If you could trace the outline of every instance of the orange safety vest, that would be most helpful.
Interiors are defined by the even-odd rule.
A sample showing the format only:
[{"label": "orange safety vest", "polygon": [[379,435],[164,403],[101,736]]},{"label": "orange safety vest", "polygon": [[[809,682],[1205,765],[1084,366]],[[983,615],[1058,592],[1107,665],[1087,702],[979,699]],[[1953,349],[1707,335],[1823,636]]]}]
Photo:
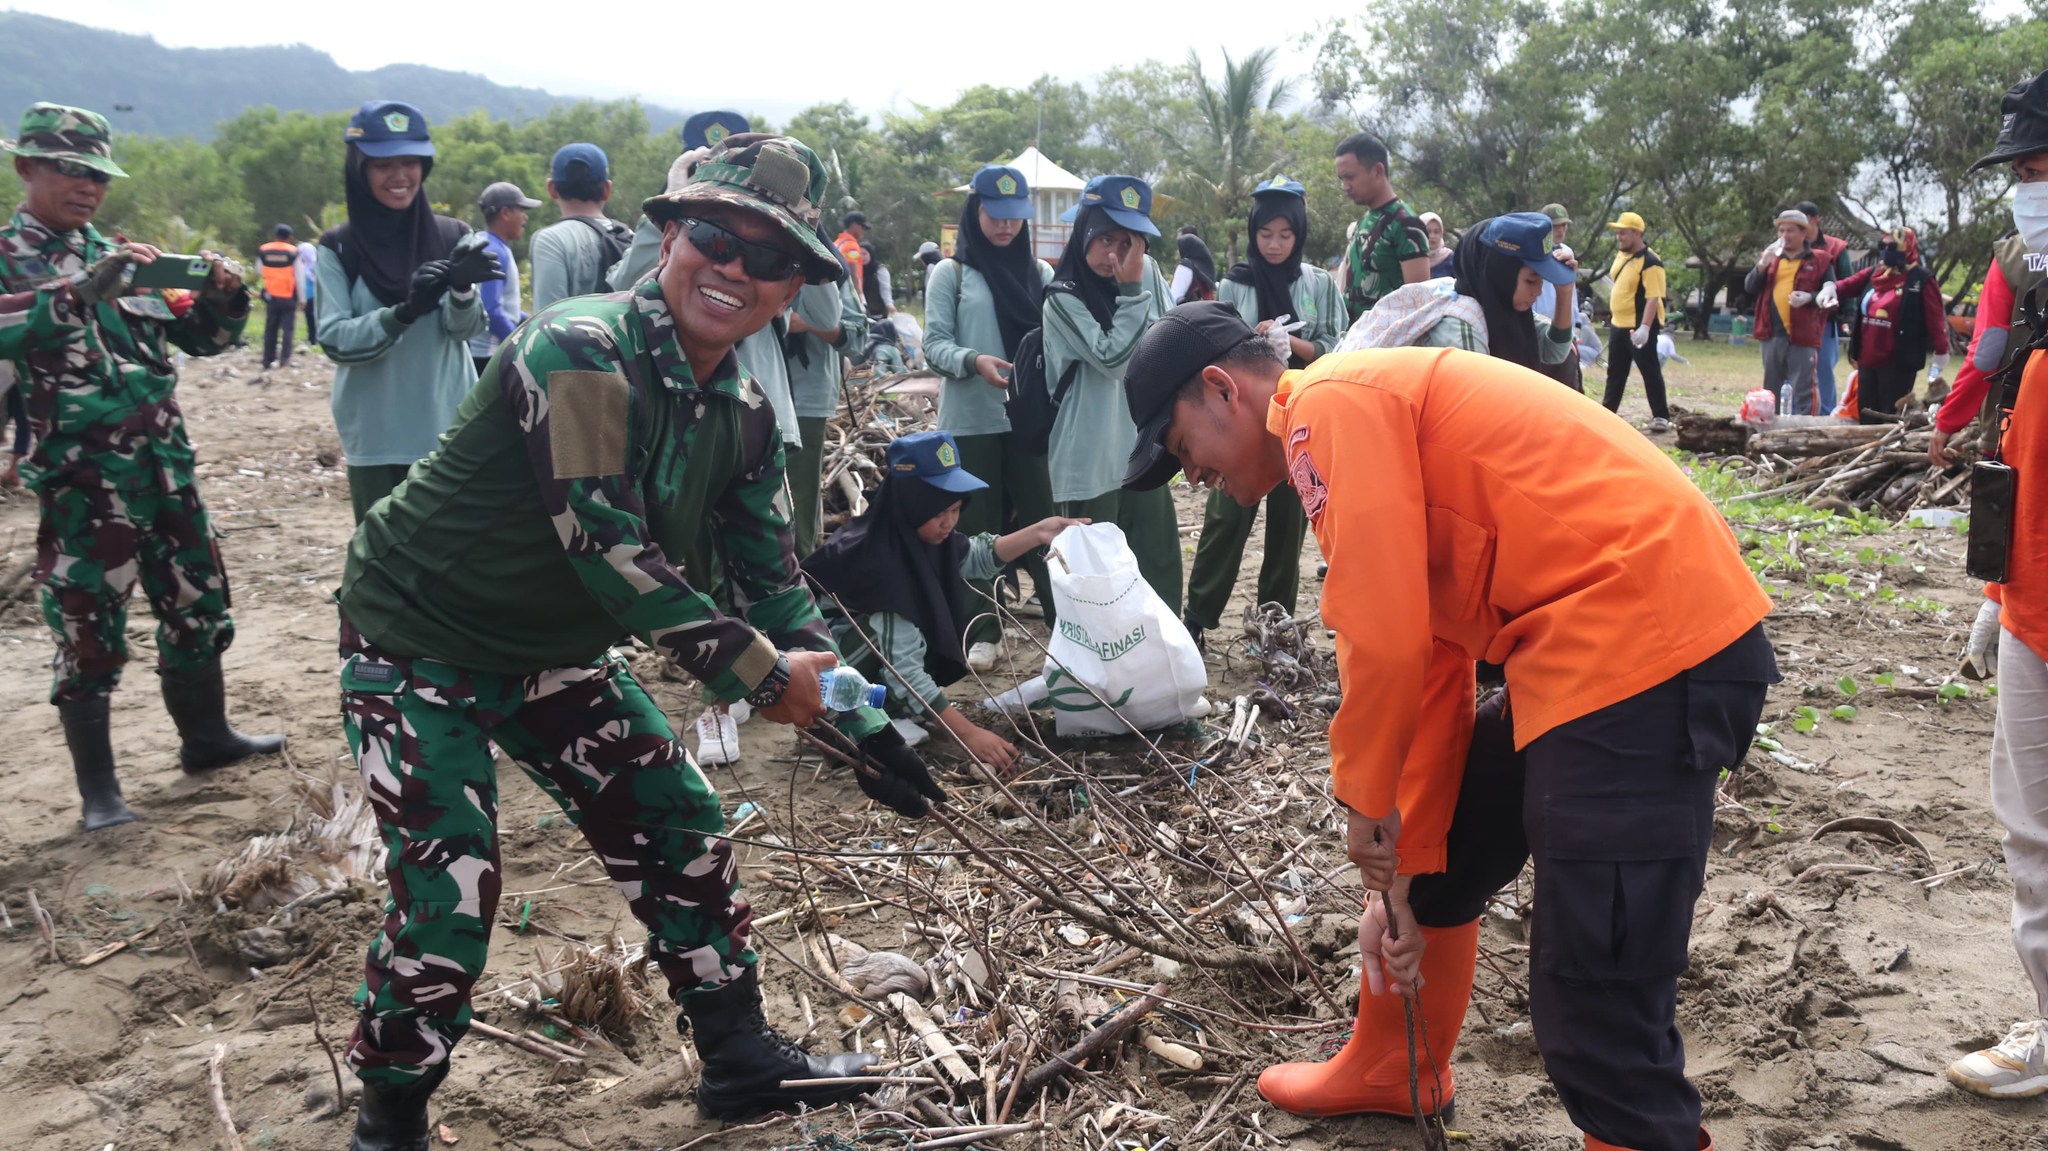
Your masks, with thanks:
[{"label": "orange safety vest", "polygon": [[297,249],[295,244],[282,240],[273,240],[262,245],[258,252],[265,296],[274,299],[294,298],[297,293],[296,271]]},{"label": "orange safety vest", "polygon": [[857,293],[865,287],[866,256],[858,240],[843,230],[835,239],[835,245],[852,272]]}]

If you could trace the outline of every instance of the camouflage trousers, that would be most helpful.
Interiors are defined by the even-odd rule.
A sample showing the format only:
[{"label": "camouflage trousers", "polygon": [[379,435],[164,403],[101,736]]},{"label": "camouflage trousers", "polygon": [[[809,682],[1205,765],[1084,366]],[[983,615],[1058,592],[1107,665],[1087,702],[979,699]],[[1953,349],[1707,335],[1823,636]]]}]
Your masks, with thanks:
[{"label": "camouflage trousers", "polygon": [[55,703],[111,694],[129,657],[126,633],[128,603],[138,579],[156,620],[157,666],[174,672],[191,670],[217,659],[233,642],[229,585],[209,517],[196,486],[188,483],[171,491],[46,482],[41,487],[35,578],[40,581],[43,615],[57,642],[51,700]]},{"label": "camouflage trousers", "polygon": [[469,1027],[471,989],[484,968],[501,886],[494,742],[555,800],[581,832],[650,936],[647,951],[662,972],[674,999],[729,983],[756,961],[748,946],[752,910],[738,894],[736,865],[716,792],[675,737],[666,718],[618,658],[522,676],[484,674],[431,660],[390,655],[365,639],[342,619],[342,709],[345,732],[383,836],[390,893],[383,928],[369,948],[347,1060],[365,1081],[399,1084],[444,1060]]}]

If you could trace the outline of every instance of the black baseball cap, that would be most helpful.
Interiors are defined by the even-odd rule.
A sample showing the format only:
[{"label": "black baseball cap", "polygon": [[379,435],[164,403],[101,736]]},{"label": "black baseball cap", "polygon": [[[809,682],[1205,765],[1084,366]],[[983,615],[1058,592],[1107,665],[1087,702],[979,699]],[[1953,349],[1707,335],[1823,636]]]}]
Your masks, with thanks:
[{"label": "black baseball cap", "polygon": [[1166,483],[1181,469],[1181,461],[1165,447],[1164,439],[1172,420],[1176,397],[1190,379],[1256,334],[1233,306],[1219,301],[1198,301],[1176,307],[1151,326],[1140,340],[1129,361],[1123,382],[1129,411],[1138,429],[1122,486],[1128,490],[1152,490]]},{"label": "black baseball cap", "polygon": [[842,226],[848,226],[856,224],[866,226],[868,221],[864,213],[858,210],[846,212],[842,219]]}]

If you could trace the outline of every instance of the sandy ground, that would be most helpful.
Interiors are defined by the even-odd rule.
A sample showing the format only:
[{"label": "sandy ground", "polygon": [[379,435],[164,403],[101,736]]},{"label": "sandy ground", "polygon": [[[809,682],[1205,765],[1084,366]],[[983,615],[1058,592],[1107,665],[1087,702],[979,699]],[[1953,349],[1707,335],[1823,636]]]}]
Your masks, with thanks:
[{"label": "sandy ground", "polygon": [[[250,1148],[343,1148],[348,1127],[332,1117],[335,1079],[314,1031],[339,1044],[350,1028],[359,957],[379,917],[374,891],[287,913],[224,909],[185,892],[249,842],[308,816],[297,779],[353,778],[338,725],[331,604],[350,521],[320,359],[260,378],[247,351],[189,368],[182,392],[234,582],[238,640],[226,660],[235,720],[246,729],[287,731],[291,754],[188,780],[176,769],[174,736],[148,672],[150,621],[139,608],[129,627],[139,661],[115,701],[115,742],[136,824],[87,837],[81,829],[57,716],[46,703],[48,642],[33,598],[15,600],[0,619],[0,887],[10,924],[0,935],[0,1148],[178,1148],[220,1145],[206,1062],[223,1047],[226,1101]],[[1712,1127],[1724,1148],[2002,1149],[2048,1143],[2048,1104],[1980,1102],[1947,1086],[1938,1072],[1957,1053],[1995,1040],[2030,1004],[2006,931],[2009,893],[1985,781],[1993,703],[1983,692],[1940,700],[1976,603],[1955,534],[1921,530],[1851,540],[1840,564],[1871,595],[1818,600],[1804,582],[1787,587],[1771,628],[1787,672],[1768,709],[1785,761],[1758,754],[1730,780],[1682,993],[1682,1023]],[[569,1069],[481,1037],[463,1044],[435,1115],[463,1148],[668,1148],[711,1133],[688,1102],[689,1077],[669,1075],[678,1046],[665,1008],[614,1034],[619,1049]],[[622,906],[543,795],[515,771],[504,773],[502,807],[506,893],[485,990],[549,968],[570,943],[634,934]],[[1578,1143],[1545,1080],[1527,1024],[1515,918],[1496,912],[1485,929],[1490,956],[1459,1055],[1458,1126],[1481,1147],[1562,1150]],[[1412,1128],[1375,1119],[1310,1123],[1271,1110],[1236,1078],[1321,1039],[1217,1029],[1208,1072],[1190,1077],[1136,1055],[1124,1059],[1125,1095],[1169,1118],[1153,1135],[1173,1133],[1226,1089],[1223,1121],[1297,1148],[1416,1146]],[[744,766],[711,773],[732,804],[750,794],[775,814],[768,822],[908,843],[927,831],[880,820],[842,774],[796,758],[786,733],[756,722],[743,729]],[[800,1019],[803,994],[826,1023],[841,1006],[778,954],[766,966],[774,1017]],[[1309,913],[1329,930],[1320,970],[1341,992],[1356,975],[1338,915],[1350,893],[1320,889]],[[1189,978],[1189,1002],[1264,1004],[1274,1017],[1315,1018],[1307,999]],[[887,907],[824,916],[842,935],[923,958]],[[1,572],[28,558],[36,523],[31,501],[0,504]],[[751,893],[763,914],[796,904],[786,872],[757,855],[747,862]],[[1925,856],[1867,832],[1810,836],[1841,816],[1888,817],[1919,836]],[[1303,730],[1269,751],[1273,761],[1315,782],[1323,761],[1318,732]],[[800,1140],[788,1123],[718,1135],[712,1147],[762,1147]],[[692,687],[645,675],[682,726],[696,713]],[[1009,1142],[1008,1146],[1108,1146],[1073,1127]],[[1252,664],[1213,658],[1220,694],[1242,689]],[[794,916],[761,932],[789,956],[803,956]],[[32,894],[55,922],[54,962],[28,910]],[[1853,719],[1833,719],[1847,677],[1858,685]],[[513,1028],[530,1025],[498,1001],[489,1018]],[[1869,864],[1865,873],[1805,873],[1828,863]],[[1795,731],[1799,706],[1819,709],[1815,731]],[[1134,772],[1113,743],[1089,755]],[[91,953],[127,937],[133,944],[87,967]],[[1200,519],[1193,493],[1181,493],[1184,522]],[[948,768],[956,792],[975,795],[971,781]]]}]

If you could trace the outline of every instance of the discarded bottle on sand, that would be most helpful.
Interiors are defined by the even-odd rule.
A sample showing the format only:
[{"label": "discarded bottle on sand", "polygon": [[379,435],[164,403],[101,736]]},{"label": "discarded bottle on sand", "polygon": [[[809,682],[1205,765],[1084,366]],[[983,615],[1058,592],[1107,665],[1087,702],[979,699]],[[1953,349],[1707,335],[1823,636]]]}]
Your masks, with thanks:
[{"label": "discarded bottle on sand", "polygon": [[886,698],[885,685],[870,684],[858,671],[842,665],[822,672],[819,677],[822,701],[827,708],[836,712],[849,712],[863,706],[881,708]]}]

